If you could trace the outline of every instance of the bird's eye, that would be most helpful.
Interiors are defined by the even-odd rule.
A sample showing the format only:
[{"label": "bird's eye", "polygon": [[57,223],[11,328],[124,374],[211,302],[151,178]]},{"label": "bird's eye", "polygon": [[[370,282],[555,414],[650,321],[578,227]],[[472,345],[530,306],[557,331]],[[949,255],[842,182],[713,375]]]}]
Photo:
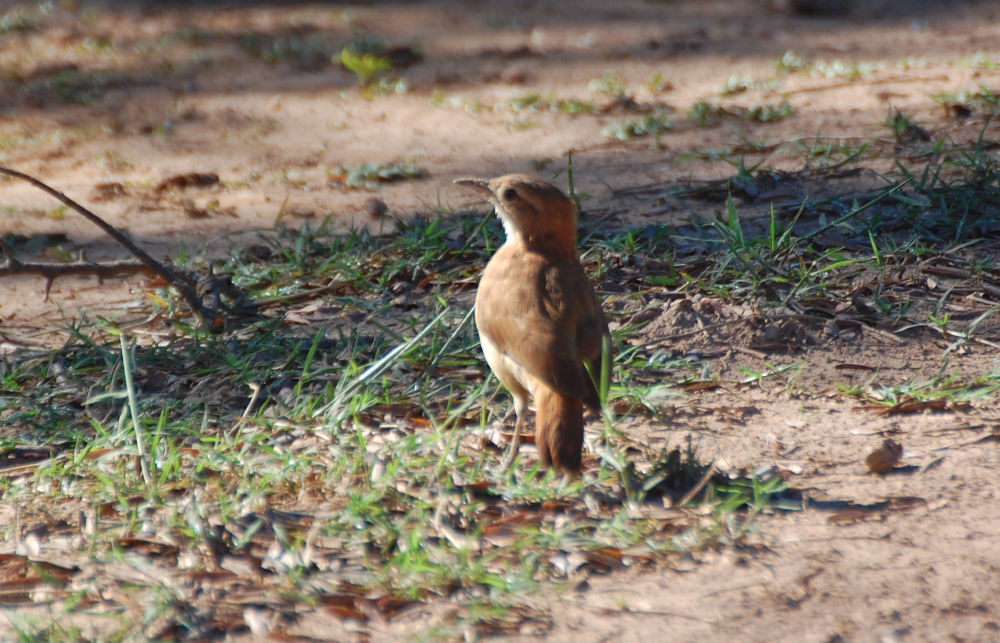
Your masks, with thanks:
[{"label": "bird's eye", "polygon": [[518,195],[517,191],[513,188],[507,188],[502,192],[502,197],[505,201],[509,201],[517,199]]}]

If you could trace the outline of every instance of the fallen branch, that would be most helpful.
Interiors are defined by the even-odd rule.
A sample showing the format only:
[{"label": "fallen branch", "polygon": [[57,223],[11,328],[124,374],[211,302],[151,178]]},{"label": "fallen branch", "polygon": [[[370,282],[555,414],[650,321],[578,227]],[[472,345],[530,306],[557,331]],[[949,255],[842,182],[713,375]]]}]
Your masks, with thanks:
[{"label": "fallen branch", "polygon": [[159,262],[134,243],[120,231],[80,204],[34,177],[15,170],[0,166],[0,174],[24,180],[50,195],[88,219],[139,259],[141,265],[120,263],[107,265],[78,262],[67,264],[25,264],[18,261],[7,251],[7,263],[0,267],[0,274],[37,273],[47,278],[46,295],[54,279],[65,274],[95,274],[100,278],[124,272],[150,271],[160,276],[177,289],[201,322],[204,329],[214,333],[221,332],[226,324],[219,306],[213,309],[205,306],[195,289],[199,287],[198,280],[189,273]]},{"label": "fallen branch", "polygon": [[95,263],[85,261],[81,259],[71,263],[47,263],[21,262],[14,257],[7,248],[3,248],[7,256],[7,262],[0,265],[0,277],[11,275],[30,274],[36,274],[46,278],[45,299],[48,300],[51,286],[56,278],[67,275],[94,275],[101,281],[107,278],[140,273],[149,273],[153,270],[145,264],[132,262]]}]

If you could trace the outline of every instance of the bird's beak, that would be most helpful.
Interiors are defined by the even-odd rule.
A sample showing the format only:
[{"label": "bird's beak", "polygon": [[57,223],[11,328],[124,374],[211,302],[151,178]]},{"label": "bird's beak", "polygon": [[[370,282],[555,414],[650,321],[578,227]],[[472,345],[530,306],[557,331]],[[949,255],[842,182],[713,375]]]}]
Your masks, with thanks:
[{"label": "bird's beak", "polygon": [[473,188],[485,193],[489,196],[492,196],[493,192],[490,186],[490,181],[486,179],[470,177],[463,177],[452,181],[456,184]]}]

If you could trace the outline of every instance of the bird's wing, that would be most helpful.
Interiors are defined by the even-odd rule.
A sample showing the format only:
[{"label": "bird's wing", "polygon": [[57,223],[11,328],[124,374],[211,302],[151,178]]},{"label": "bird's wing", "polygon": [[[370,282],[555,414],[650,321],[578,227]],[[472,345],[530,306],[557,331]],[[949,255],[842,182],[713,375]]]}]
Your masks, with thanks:
[{"label": "bird's wing", "polygon": [[582,399],[590,406],[600,406],[596,390],[583,362],[599,362],[604,337],[608,332],[606,322],[595,293],[578,262],[544,263],[542,259],[529,254],[514,261],[496,262],[504,267],[503,271],[487,269],[477,295],[477,326],[499,350],[522,367],[527,373],[561,394]]}]

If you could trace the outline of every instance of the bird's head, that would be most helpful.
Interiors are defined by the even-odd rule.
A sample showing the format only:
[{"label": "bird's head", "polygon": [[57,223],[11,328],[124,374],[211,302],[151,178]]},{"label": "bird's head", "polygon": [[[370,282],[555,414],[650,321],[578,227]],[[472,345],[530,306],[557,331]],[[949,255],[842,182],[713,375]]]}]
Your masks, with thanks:
[{"label": "bird's head", "polygon": [[454,183],[479,190],[492,202],[502,222],[509,243],[520,243],[531,249],[576,253],[576,239],[577,216],[575,204],[557,188],[548,182],[524,174],[510,174],[493,179],[465,178],[456,179]]}]

